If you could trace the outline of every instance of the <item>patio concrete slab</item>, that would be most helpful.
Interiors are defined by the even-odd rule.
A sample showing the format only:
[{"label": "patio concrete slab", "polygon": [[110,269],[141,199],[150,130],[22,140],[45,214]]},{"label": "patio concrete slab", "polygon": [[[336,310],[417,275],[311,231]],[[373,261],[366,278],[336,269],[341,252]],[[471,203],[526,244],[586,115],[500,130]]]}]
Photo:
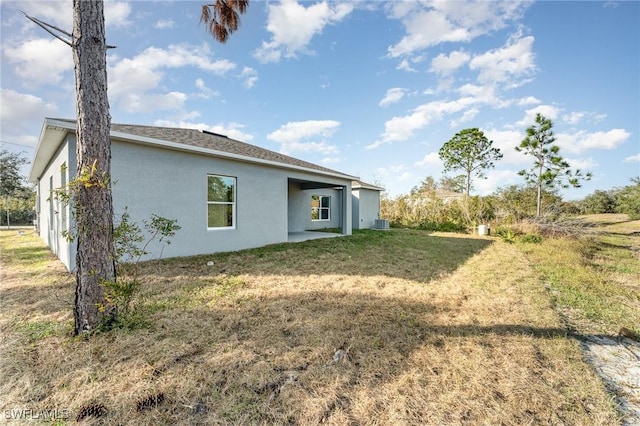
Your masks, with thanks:
[{"label": "patio concrete slab", "polygon": [[343,234],[325,232],[307,231],[302,231],[300,232],[289,232],[288,237],[288,242],[299,242],[316,239],[339,237]]}]

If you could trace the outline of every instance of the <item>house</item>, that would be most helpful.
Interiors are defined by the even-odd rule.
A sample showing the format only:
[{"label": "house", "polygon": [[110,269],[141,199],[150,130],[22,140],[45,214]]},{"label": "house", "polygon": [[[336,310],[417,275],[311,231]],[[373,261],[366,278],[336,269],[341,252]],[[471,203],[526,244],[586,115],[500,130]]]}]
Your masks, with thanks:
[{"label": "house", "polygon": [[[373,193],[381,189],[358,181],[357,177],[284,155],[207,131],[135,125],[111,124],[111,172],[114,212],[116,218],[126,210],[133,221],[140,224],[152,214],[177,220],[181,228],[167,247],[149,246],[151,257],[176,257],[244,249],[289,241],[290,235],[326,228],[340,228],[342,235],[351,235],[355,217],[358,229],[371,223],[370,218],[379,214]],[[74,120],[45,118],[28,179],[37,184],[36,220],[38,232],[51,249],[71,271],[75,265],[75,244],[66,240],[63,233],[72,227],[73,219],[69,208],[52,196],[54,190],[65,186],[74,176],[76,169],[76,124]],[[356,192],[352,195],[353,181],[357,181]],[[354,195],[357,207],[353,210]]]}]

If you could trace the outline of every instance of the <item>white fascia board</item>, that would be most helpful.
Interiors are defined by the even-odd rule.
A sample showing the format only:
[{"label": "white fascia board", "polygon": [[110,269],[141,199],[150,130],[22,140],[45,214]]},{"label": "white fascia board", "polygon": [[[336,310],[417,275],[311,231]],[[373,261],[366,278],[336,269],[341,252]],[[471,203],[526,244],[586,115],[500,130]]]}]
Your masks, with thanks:
[{"label": "white fascia board", "polygon": [[50,161],[64,139],[64,136],[70,131],[75,131],[75,123],[46,118],[43,124],[37,146],[36,147],[28,179],[31,182],[36,182]]}]

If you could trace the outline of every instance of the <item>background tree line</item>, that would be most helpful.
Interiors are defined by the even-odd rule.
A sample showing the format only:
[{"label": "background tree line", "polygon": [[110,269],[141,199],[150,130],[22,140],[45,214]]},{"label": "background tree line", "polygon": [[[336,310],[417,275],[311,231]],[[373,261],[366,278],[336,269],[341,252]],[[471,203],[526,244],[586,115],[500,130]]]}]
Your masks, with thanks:
[{"label": "background tree line", "polygon": [[532,167],[518,172],[524,179],[524,184],[501,187],[487,197],[470,196],[474,178],[486,178],[486,171],[493,167],[504,156],[478,128],[463,129],[440,147],[439,155],[443,163],[445,173],[457,170],[464,173],[454,177],[444,177],[437,183],[433,177],[428,177],[406,195],[390,198],[383,196],[381,203],[381,217],[389,219],[393,226],[407,226],[432,230],[449,231],[471,230],[479,224],[510,224],[532,217],[556,218],[563,214],[616,213],[627,213],[632,218],[640,218],[640,178],[632,179],[632,185],[607,191],[597,191],[579,202],[565,202],[559,194],[560,188],[580,187],[583,180],[591,180],[591,174],[572,169],[560,153],[560,147],[556,145],[552,121],[537,113],[534,124],[526,129],[526,136],[514,149],[532,158]]},{"label": "background tree line", "polygon": [[29,184],[19,169],[29,162],[23,153],[11,153],[5,149],[0,149],[0,225],[4,226],[11,225],[32,225],[35,213],[35,190],[33,185]]}]

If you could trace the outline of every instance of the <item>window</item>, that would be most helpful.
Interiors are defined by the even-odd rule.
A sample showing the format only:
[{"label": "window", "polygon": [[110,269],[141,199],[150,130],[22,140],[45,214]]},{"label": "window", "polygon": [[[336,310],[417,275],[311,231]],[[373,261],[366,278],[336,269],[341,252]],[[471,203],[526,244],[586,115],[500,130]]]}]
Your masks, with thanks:
[{"label": "window", "polygon": [[312,195],[311,200],[311,221],[326,221],[330,220],[330,202],[331,198],[328,196]]},{"label": "window", "polygon": [[208,175],[207,206],[208,213],[207,218],[207,224],[208,228],[231,228],[235,227],[235,198],[236,178],[224,176]]}]

